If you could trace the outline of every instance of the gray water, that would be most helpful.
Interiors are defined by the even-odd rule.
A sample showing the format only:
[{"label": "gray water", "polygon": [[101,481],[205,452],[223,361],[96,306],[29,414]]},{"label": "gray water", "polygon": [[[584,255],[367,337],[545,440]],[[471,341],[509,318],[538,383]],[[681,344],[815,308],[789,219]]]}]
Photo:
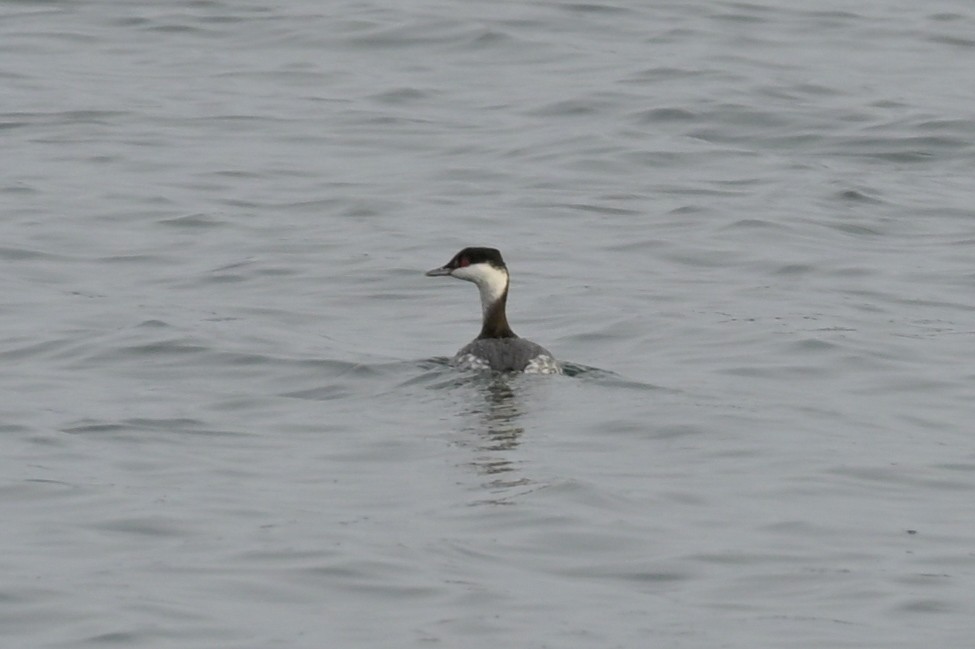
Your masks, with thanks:
[{"label": "gray water", "polygon": [[[970,2],[389,2],[106,2],[7,2],[0,9],[0,441],[0,635],[4,647],[260,648],[381,647],[970,647],[975,633],[975,345],[975,191],[975,9]],[[455,372],[442,362],[479,330],[477,293],[468,283],[422,276],[467,244],[499,247],[513,275],[508,314],[514,329],[572,364],[574,376],[478,376]]]}]

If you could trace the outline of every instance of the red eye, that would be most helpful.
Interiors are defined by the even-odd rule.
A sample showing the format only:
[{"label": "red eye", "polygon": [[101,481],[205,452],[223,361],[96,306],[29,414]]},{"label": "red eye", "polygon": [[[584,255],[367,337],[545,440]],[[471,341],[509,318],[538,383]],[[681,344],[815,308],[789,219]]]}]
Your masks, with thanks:
[{"label": "red eye", "polygon": [[459,261],[459,267],[465,267],[469,266],[470,262],[469,261],[466,257],[462,257]]}]

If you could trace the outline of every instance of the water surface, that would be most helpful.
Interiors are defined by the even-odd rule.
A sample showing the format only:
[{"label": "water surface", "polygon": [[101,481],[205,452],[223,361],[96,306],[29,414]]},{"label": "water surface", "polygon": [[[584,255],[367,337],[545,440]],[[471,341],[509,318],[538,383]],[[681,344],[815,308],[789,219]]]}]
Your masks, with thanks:
[{"label": "water surface", "polygon": [[[4,151],[0,184],[0,421],[1,431],[0,623],[9,644],[27,647],[645,647],[966,647],[975,631],[975,460],[971,440],[975,315],[972,287],[975,14],[969,4],[736,2],[459,3],[435,1],[398,3],[114,2],[13,2],[0,9],[0,134]],[[501,248],[513,275],[508,314],[514,328],[575,365],[573,376],[475,376],[455,372],[441,362],[478,332],[477,293],[467,284],[431,281],[422,274],[468,244]]]}]

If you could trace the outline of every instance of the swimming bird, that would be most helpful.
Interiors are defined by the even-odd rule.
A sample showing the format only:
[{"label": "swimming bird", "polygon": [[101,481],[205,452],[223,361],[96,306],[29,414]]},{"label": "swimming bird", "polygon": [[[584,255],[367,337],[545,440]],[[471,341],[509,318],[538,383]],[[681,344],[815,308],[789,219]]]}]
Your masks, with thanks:
[{"label": "swimming bird", "polygon": [[563,372],[561,366],[551,353],[540,345],[519,337],[511,330],[506,317],[506,304],[509,287],[509,273],[499,250],[485,247],[469,247],[459,251],[446,265],[427,271],[426,276],[449,276],[474,283],[479,288],[482,310],[482,330],[475,339],[459,350],[453,360],[454,365],[464,369],[489,369],[499,371],[520,371],[528,373],[554,374]]}]

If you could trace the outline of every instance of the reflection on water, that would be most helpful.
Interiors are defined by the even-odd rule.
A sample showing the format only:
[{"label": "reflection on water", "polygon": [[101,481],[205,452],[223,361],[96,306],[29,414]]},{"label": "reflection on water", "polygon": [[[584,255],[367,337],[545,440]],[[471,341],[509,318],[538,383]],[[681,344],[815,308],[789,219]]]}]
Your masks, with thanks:
[{"label": "reflection on water", "polygon": [[418,362],[425,373],[400,384],[397,389],[414,384],[424,384],[436,392],[447,391],[460,400],[459,414],[458,445],[472,449],[473,458],[468,462],[485,481],[479,487],[490,492],[490,497],[480,502],[490,504],[511,504],[515,498],[542,487],[538,480],[525,475],[524,463],[518,451],[525,433],[524,416],[543,391],[567,378],[591,382],[621,390],[667,390],[656,386],[626,379],[612,372],[574,363],[564,363],[565,373],[560,376],[525,375],[520,373],[460,372],[450,366],[449,358],[436,358]]},{"label": "reflection on water", "polygon": [[479,381],[474,385],[483,400],[471,403],[464,414],[465,423],[462,430],[468,437],[476,453],[470,464],[482,475],[488,477],[488,481],[481,485],[495,494],[488,502],[499,504],[508,503],[503,493],[510,488],[533,484],[528,477],[518,475],[519,462],[514,452],[520,445],[524,429],[519,423],[522,416],[522,404],[517,392],[511,386],[511,382],[518,379],[516,375],[497,374],[483,377],[483,382]]}]

